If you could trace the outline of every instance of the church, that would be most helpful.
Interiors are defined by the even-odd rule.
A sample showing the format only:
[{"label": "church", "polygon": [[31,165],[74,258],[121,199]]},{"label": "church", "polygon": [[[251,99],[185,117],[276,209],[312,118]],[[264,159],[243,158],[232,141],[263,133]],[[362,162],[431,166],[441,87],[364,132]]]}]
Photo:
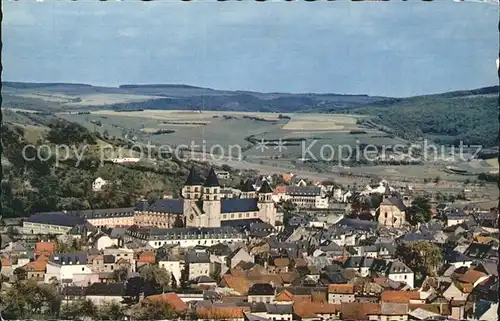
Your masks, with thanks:
[{"label": "church", "polygon": [[236,198],[222,198],[221,189],[215,170],[212,168],[204,181],[193,166],[180,193],[181,199],[167,199],[159,200],[152,204],[142,203],[136,207],[134,221],[137,226],[156,226],[162,228],[168,228],[181,226],[190,227],[221,227],[226,222],[249,219],[259,219],[274,226],[276,222],[276,208],[272,197],[273,191],[266,180],[257,192],[250,181],[245,182],[241,188],[241,194]]}]

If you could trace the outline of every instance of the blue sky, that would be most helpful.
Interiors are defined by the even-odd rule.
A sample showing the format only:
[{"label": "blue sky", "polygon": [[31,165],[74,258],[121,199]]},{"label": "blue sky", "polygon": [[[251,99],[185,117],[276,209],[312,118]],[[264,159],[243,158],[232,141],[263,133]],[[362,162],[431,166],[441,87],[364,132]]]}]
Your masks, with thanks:
[{"label": "blue sky", "polygon": [[2,29],[4,80],[43,82],[72,82],[111,86],[128,83],[180,83],[222,89],[293,92],[361,93],[370,95],[405,96],[494,85],[498,83],[495,64],[498,53],[498,6],[478,3],[460,3],[444,0],[427,3],[420,1],[395,1],[371,3],[329,2],[203,2],[141,2],[137,1],[107,2],[81,0],[76,2],[64,1],[37,2],[27,1],[2,2],[4,18]]}]

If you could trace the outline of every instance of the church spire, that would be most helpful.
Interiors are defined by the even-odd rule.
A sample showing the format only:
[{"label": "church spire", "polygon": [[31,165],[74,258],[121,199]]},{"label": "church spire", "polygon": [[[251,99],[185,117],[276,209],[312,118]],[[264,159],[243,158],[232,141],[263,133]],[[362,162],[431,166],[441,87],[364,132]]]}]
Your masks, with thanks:
[{"label": "church spire", "polygon": [[199,175],[194,165],[191,168],[186,181],[184,185],[187,186],[193,186],[202,185],[202,179]]},{"label": "church spire", "polygon": [[217,175],[213,167],[212,167],[205,181],[204,186],[205,187],[216,187],[220,186],[217,176]]}]

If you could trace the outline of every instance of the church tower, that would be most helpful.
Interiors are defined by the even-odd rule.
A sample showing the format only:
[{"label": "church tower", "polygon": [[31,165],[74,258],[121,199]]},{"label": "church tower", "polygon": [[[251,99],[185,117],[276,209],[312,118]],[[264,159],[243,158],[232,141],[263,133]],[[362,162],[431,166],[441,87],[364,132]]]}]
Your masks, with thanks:
[{"label": "church tower", "polygon": [[203,181],[201,177],[199,175],[194,166],[193,166],[190,171],[188,175],[187,179],[182,189],[182,197],[185,199],[192,200],[196,200],[200,199],[202,191],[201,190]]},{"label": "church tower", "polygon": [[191,227],[198,227],[202,225],[201,219],[202,217],[201,209],[197,205],[201,197],[202,193],[202,185],[203,181],[194,166],[193,166],[190,171],[181,192],[182,196],[184,200],[183,214],[184,220],[184,226]]},{"label": "church tower", "polygon": [[263,222],[267,222],[273,226],[275,226],[276,218],[276,210],[274,202],[272,199],[272,194],[273,192],[267,181],[264,181],[261,187],[258,192],[258,197],[259,217]]},{"label": "church tower", "polygon": [[203,202],[204,219],[203,226],[206,227],[221,227],[221,202],[220,185],[215,171],[212,167],[203,185],[203,194],[202,198]]},{"label": "church tower", "polygon": [[240,186],[241,190],[240,198],[246,199],[251,198],[256,198],[256,192],[250,179],[247,180],[247,181],[243,183],[241,187]]}]

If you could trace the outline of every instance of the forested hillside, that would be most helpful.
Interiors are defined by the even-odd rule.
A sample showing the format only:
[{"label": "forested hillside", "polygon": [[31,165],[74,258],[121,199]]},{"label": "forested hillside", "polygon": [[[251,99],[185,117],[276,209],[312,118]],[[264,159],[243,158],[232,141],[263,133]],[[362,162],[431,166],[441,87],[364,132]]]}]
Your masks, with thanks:
[{"label": "forested hillside", "polygon": [[[192,163],[171,160],[154,166],[137,165],[122,165],[107,162],[102,167],[96,149],[89,149],[83,158],[81,163],[76,166],[76,159],[72,158],[57,164],[54,155],[46,160],[40,160],[51,156],[47,149],[38,155],[34,148],[27,148],[23,158],[23,149],[28,143],[25,137],[25,129],[13,124],[3,124],[1,130],[3,179],[1,185],[2,217],[14,217],[25,216],[35,212],[69,209],[81,209],[134,206],[141,197],[151,200],[162,197],[165,192],[170,192],[176,197]],[[78,148],[83,144],[91,144],[95,148],[102,138],[76,124],[56,120],[51,123],[44,137],[37,143],[51,146],[57,143],[65,143]],[[99,176],[110,182],[104,186],[103,191],[96,193],[92,191],[92,183]]]},{"label": "forested hillside", "polygon": [[[459,145],[461,141],[466,145],[481,145],[485,147],[491,147],[498,146],[498,135],[499,131],[498,120],[498,87],[490,87],[475,90],[454,92],[442,94],[399,99],[395,99],[377,104],[367,105],[361,108],[345,109],[341,112],[369,115],[376,117],[372,122],[392,128],[394,134],[409,139],[423,137],[441,144],[447,144]],[[328,110],[337,114],[340,110]]]}]

